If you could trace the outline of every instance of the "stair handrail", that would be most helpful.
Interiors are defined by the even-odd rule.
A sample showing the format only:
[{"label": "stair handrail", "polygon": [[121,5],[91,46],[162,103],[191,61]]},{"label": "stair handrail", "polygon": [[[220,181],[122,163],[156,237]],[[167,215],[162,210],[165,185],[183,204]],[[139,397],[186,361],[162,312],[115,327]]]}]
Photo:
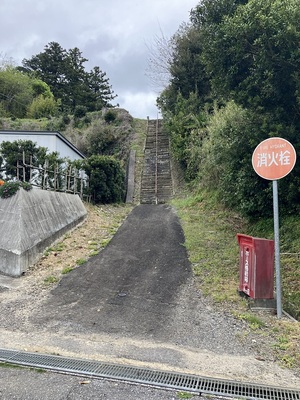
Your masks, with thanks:
[{"label": "stair handrail", "polygon": [[158,204],[158,136],[159,124],[159,120],[157,116],[156,125],[156,136],[155,134],[156,148],[155,165],[155,203]]}]

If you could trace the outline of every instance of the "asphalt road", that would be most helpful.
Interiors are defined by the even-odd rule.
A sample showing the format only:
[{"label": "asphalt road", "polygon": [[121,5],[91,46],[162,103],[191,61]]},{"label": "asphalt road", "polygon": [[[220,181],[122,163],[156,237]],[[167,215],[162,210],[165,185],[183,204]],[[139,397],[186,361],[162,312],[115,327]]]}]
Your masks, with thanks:
[{"label": "asphalt road", "polygon": [[[94,379],[89,379],[49,372],[39,372],[32,370],[16,368],[12,369],[4,368],[0,368],[0,396],[1,400],[105,400],[178,400],[180,396],[179,392],[172,391],[139,385],[127,384],[122,382]],[[189,399],[200,399],[197,394]],[[210,400],[214,399],[210,396]],[[187,398],[182,396],[181,398]]]},{"label": "asphalt road", "polygon": [[50,320],[55,321],[61,326],[65,326],[68,331],[112,334],[121,333],[123,337],[137,337],[160,336],[160,332],[168,323],[168,319],[172,318],[172,314],[180,289],[191,275],[191,269],[184,245],[184,236],[178,219],[172,208],[167,206],[140,205],[134,209],[104,251],[91,259],[83,266],[71,271],[51,293],[51,297],[37,315],[33,319],[33,323],[37,325],[45,325]]}]

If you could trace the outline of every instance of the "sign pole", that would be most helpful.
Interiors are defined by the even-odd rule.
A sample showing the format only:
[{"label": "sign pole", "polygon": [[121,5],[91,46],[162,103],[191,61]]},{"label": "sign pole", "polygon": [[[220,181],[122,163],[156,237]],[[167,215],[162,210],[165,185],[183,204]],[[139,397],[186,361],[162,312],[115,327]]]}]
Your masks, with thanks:
[{"label": "sign pole", "polygon": [[278,180],[288,175],[294,167],[296,162],[296,152],[292,144],[285,139],[276,137],[266,139],[259,144],[254,151],[252,157],[252,165],[256,173],[262,178],[273,181],[273,204],[274,226],[275,263],[276,273],[276,290],[277,312],[277,317],[282,318],[281,282],[280,273],[280,252],[279,229],[278,185]]},{"label": "sign pole", "polygon": [[274,222],[274,228],[275,250],[275,258],[276,280],[276,291],[277,313],[277,317],[280,319],[282,316],[282,309],[281,292],[281,288],[280,265],[280,251],[279,228],[279,218],[278,195],[278,181],[273,179],[273,200]]}]

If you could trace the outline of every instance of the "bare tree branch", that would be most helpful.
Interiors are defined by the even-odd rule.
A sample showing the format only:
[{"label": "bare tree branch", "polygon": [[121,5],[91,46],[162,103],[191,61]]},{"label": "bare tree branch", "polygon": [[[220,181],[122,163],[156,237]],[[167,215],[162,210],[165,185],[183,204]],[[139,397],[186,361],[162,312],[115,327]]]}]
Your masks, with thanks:
[{"label": "bare tree branch", "polygon": [[172,39],[166,37],[160,28],[160,35],[155,35],[153,41],[150,45],[146,44],[149,51],[148,66],[146,73],[150,80],[152,84],[159,92],[163,90],[169,83],[171,75],[170,74],[170,66],[172,62],[173,56],[173,43]]}]

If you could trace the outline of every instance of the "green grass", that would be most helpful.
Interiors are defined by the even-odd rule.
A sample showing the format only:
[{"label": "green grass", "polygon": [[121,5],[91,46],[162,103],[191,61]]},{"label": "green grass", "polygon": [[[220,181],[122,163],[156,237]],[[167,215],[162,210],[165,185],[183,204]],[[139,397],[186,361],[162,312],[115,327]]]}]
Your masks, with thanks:
[{"label": "green grass", "polygon": [[59,278],[56,277],[51,275],[44,279],[44,283],[48,285],[56,283],[59,281]]},{"label": "green grass", "polygon": [[277,341],[274,345],[274,347],[280,350],[286,350],[290,347],[289,340],[287,337],[283,336],[279,336],[278,340]]},{"label": "green grass", "polygon": [[53,246],[50,247],[45,250],[44,255],[44,256],[48,256],[49,254],[53,252],[54,253],[60,252],[64,250],[66,246],[63,242],[64,241],[57,243]]},{"label": "green grass", "polygon": [[76,261],[76,265],[78,265],[79,266],[84,264],[87,260],[82,258],[81,258],[77,260]]},{"label": "green grass", "polygon": [[17,369],[30,369],[28,370],[33,371],[39,373],[46,373],[46,370],[45,370],[41,368],[28,368],[28,367],[15,364],[11,364],[6,362],[0,362],[0,368]]},{"label": "green grass", "polygon": [[136,157],[143,157],[143,150],[146,134],[147,120],[139,119],[134,119],[135,138],[131,145],[131,150],[135,150],[136,152]]},{"label": "green grass", "polygon": [[[255,223],[243,220],[239,215],[224,208],[216,200],[215,193],[201,192],[195,193],[191,191],[174,200],[172,204],[176,209],[185,234],[185,244],[193,269],[196,282],[203,294],[209,297],[216,303],[220,303],[238,319],[241,319],[247,323],[253,334],[268,336],[270,345],[270,352],[274,353],[277,360],[286,367],[293,368],[300,371],[300,355],[299,348],[300,324],[286,319],[277,320],[276,316],[270,320],[258,317],[254,312],[249,311],[247,301],[237,294],[239,283],[239,249],[236,234],[242,233],[258,237],[273,239],[273,221],[261,219]],[[281,266],[283,301],[283,309],[299,319],[300,311],[299,272],[300,264],[300,217],[289,217],[280,219],[281,258]]]},{"label": "green grass", "polygon": [[194,397],[194,395],[190,393],[186,392],[178,392],[177,394],[177,398],[180,399],[189,399],[193,397]]},{"label": "green grass", "polygon": [[249,312],[245,313],[237,313],[235,314],[237,318],[245,321],[248,322],[249,325],[251,329],[255,330],[263,328],[266,326],[265,322],[263,321],[258,317],[256,315]]},{"label": "green grass", "polygon": [[[173,204],[177,210],[185,232],[186,241],[185,245],[195,274],[201,282],[201,287],[204,294],[209,295],[217,302],[230,301],[237,301],[236,295],[239,279],[239,255],[236,234],[243,233],[253,236],[273,239],[273,219],[262,219],[256,222],[249,223],[236,214],[227,210],[217,203],[214,193],[201,192],[196,194],[192,193],[184,197],[174,200]],[[299,289],[300,275],[300,217],[290,216],[281,219],[280,230],[281,272],[283,308],[296,319],[300,319],[300,293]]]},{"label": "green grass", "polygon": [[102,248],[103,247],[106,247],[109,243],[111,241],[111,237],[103,239],[102,239],[100,244]]},{"label": "green grass", "polygon": [[216,302],[231,301],[236,301],[237,295],[239,267],[238,252],[238,245],[236,237],[236,233],[242,229],[242,221],[238,216],[231,214],[226,210],[216,205],[213,196],[209,197],[206,193],[202,193],[172,201],[180,218],[184,229],[186,242],[185,243],[193,269],[195,275],[201,283],[201,289],[205,295],[210,295]]},{"label": "green grass", "polygon": [[100,250],[95,250],[91,251],[92,252],[88,255],[91,257],[98,255]]},{"label": "green grass", "polygon": [[75,268],[72,267],[67,267],[63,269],[61,273],[64,275],[68,274],[70,272]]},{"label": "green grass", "polygon": [[4,362],[0,362],[0,367],[3,368],[14,368],[19,369],[24,368],[20,366],[15,364],[12,364]]}]

